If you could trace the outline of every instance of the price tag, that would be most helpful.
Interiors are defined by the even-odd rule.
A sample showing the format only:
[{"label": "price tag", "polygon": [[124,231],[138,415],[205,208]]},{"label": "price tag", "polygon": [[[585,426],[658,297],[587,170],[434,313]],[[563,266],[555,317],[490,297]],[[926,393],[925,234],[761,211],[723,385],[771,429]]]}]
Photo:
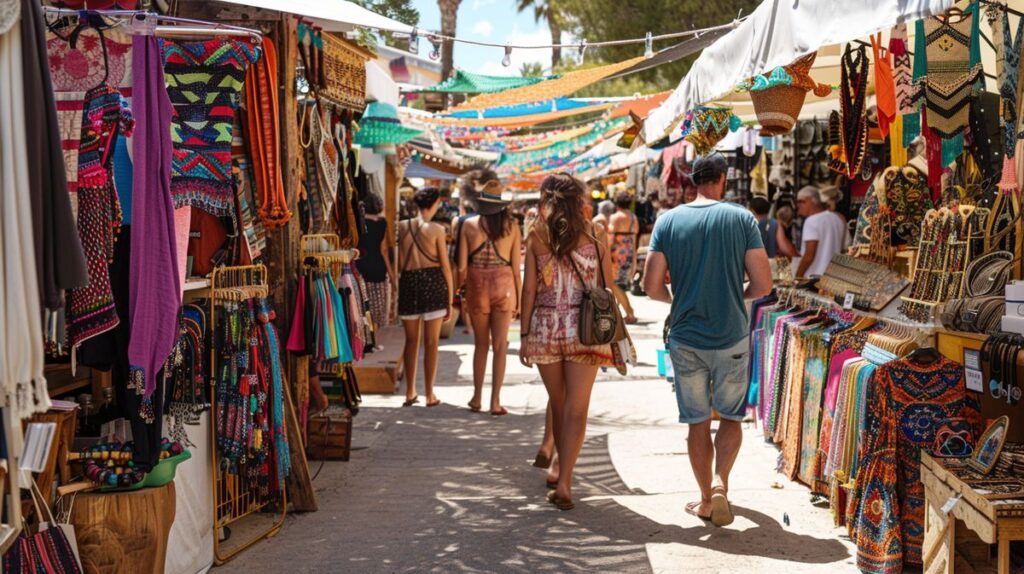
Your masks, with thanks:
[{"label": "price tag", "polygon": [[981,371],[980,351],[971,349],[964,349],[964,365],[966,369],[970,369],[978,371]]},{"label": "price tag", "polygon": [[967,368],[965,371],[965,382],[967,390],[978,392],[983,392],[984,388],[983,376],[982,372],[974,369]]},{"label": "price tag", "polygon": [[843,304],[843,310],[853,310],[855,301],[856,297],[856,294],[850,291],[846,292]]}]

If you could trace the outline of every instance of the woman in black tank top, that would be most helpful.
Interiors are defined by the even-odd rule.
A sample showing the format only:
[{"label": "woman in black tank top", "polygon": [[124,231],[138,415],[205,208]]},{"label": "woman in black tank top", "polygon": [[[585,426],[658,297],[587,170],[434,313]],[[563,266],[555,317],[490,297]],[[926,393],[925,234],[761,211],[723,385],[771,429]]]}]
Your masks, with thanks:
[{"label": "woman in black tank top", "polygon": [[405,329],[404,366],[406,385],[406,400],[402,406],[410,406],[418,402],[415,385],[421,323],[422,325],[424,354],[424,373],[426,404],[429,408],[442,403],[434,394],[433,389],[436,377],[441,325],[451,315],[453,291],[452,271],[449,264],[444,230],[430,221],[440,205],[440,191],[436,188],[425,188],[416,192],[414,201],[420,210],[418,218],[401,222],[399,229],[399,315]]}]

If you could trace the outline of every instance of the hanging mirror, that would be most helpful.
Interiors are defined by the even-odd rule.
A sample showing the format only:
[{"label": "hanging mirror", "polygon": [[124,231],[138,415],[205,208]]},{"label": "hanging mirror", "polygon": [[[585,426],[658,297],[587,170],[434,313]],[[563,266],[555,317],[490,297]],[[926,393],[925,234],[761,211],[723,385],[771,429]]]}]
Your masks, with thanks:
[{"label": "hanging mirror", "polygon": [[1007,434],[1010,419],[1006,416],[1002,416],[995,420],[986,430],[979,440],[974,451],[974,455],[968,460],[968,465],[983,476],[987,475],[995,465],[1002,450]]}]

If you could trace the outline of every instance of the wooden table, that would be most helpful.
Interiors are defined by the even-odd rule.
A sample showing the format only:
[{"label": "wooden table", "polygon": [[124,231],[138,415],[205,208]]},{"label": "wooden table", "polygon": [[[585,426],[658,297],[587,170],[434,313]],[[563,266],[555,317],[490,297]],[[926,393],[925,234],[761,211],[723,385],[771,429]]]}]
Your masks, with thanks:
[{"label": "wooden table", "polygon": [[[922,451],[921,476],[925,488],[926,506],[923,557],[925,574],[952,574],[954,570],[956,543],[956,525],[959,520],[985,543],[998,545],[998,574],[1010,574],[1010,542],[1024,540],[1024,500],[988,500],[941,465],[939,461]],[[942,511],[943,506],[952,498],[958,495],[962,497],[947,514]]]}]

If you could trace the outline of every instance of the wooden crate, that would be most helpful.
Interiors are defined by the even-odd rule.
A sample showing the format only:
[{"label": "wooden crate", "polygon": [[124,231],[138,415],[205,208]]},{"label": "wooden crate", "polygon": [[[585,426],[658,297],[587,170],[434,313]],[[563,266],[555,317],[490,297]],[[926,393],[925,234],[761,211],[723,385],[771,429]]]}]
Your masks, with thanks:
[{"label": "wooden crate", "polygon": [[401,326],[388,326],[380,330],[377,334],[377,343],[382,349],[368,354],[360,361],[353,365],[353,371],[356,377],[358,388],[362,394],[394,394],[398,382],[404,339],[404,332]]},{"label": "wooden crate", "polygon": [[348,461],[350,457],[352,430],[352,418],[347,412],[337,411],[329,411],[309,418],[307,452],[310,459],[319,460],[323,459]]}]

